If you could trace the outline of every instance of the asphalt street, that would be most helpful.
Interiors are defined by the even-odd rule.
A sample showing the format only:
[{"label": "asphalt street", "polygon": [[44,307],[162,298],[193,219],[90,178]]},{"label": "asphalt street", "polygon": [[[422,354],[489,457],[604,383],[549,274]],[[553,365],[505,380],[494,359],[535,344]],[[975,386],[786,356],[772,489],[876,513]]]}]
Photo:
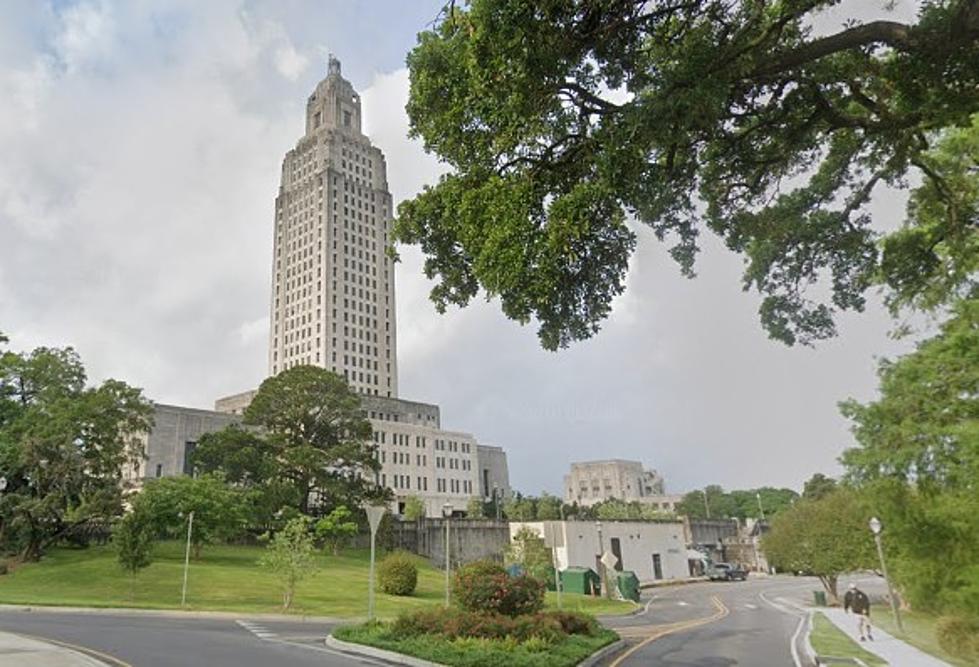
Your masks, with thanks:
[{"label": "asphalt street", "polygon": [[[49,610],[0,610],[0,630],[59,641],[96,651],[117,660],[116,667],[184,667],[192,664],[213,667],[346,667],[387,663],[345,655],[326,648],[322,641],[332,628],[329,624],[296,620],[261,620],[68,612]],[[645,593],[643,614],[605,620],[628,641],[631,653],[606,660],[605,667],[727,667],[731,666],[788,667],[795,665],[790,646],[802,617],[786,603],[804,598],[819,585],[814,579],[777,577],[729,583],[704,583],[657,589]],[[5,663],[0,656],[0,667],[15,667],[13,663]]]},{"label": "asphalt street", "polygon": [[[329,625],[311,622],[191,618],[111,614],[69,613],[41,610],[29,612],[0,610],[0,630],[54,640],[97,651],[118,661],[114,667],[185,667],[193,665],[212,667],[347,667],[384,664],[380,662],[346,656],[327,649],[322,642],[331,629]],[[14,662],[7,663],[0,655],[0,667],[16,667]]]},{"label": "asphalt street", "polygon": [[634,667],[654,665],[658,667],[789,667],[805,665],[802,655],[793,656],[792,643],[799,635],[803,614],[791,606],[802,601],[820,586],[815,579],[790,577],[755,578],[745,582],[701,583],[654,590],[644,602],[647,606],[643,615],[608,622],[629,642],[629,652],[615,656],[604,663],[607,667]]}]

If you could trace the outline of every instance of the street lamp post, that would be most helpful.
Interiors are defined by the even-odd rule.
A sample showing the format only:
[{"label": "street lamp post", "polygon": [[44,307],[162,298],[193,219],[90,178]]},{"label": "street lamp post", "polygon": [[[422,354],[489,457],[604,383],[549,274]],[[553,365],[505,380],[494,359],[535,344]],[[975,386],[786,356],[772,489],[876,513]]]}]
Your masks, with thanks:
[{"label": "street lamp post", "polygon": [[760,494],[759,492],[756,492],[756,497],[760,513],[760,518],[763,522],[766,518]]},{"label": "street lamp post", "polygon": [[369,581],[368,620],[372,620],[374,616],[375,598],[375,553],[376,533],[386,509],[383,505],[366,505],[364,509],[367,515],[370,531],[370,558]]},{"label": "street lamp post", "polygon": [[902,634],[905,633],[896,598],[887,570],[881,539],[882,525],[881,521],[876,516],[871,518],[869,525],[874,537],[882,571],[888,590],[890,602],[897,627]]},{"label": "street lamp post", "polygon": [[448,607],[450,603],[450,521],[452,513],[452,505],[446,502],[442,507],[442,513],[445,524],[445,607]]},{"label": "street lamp post", "polygon": [[493,486],[493,501],[496,519],[497,522],[501,521],[501,499],[502,493],[499,492],[498,486],[495,483]]},{"label": "street lamp post", "polygon": [[607,568],[603,560],[604,554],[604,547],[601,521],[596,521],[595,524],[597,530],[599,545],[599,559],[601,582],[604,597],[611,598],[611,591],[609,587]]}]

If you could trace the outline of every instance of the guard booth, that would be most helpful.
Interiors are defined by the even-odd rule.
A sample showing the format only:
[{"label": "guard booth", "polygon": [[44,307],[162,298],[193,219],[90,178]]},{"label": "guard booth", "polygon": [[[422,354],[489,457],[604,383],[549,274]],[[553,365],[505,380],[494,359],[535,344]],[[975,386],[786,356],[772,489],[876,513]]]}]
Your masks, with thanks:
[{"label": "guard booth", "polygon": [[560,572],[562,590],[566,592],[576,593],[599,596],[601,592],[601,581],[599,576],[591,568],[577,567],[570,567]]}]

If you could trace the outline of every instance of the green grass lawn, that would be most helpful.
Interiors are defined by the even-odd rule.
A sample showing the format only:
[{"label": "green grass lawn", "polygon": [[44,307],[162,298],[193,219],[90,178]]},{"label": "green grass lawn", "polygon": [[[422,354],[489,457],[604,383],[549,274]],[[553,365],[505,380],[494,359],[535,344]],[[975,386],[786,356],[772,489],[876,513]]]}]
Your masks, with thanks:
[{"label": "green grass lawn", "polygon": [[838,628],[821,613],[816,613],[813,618],[813,627],[810,641],[817,655],[847,658],[858,658],[869,666],[882,666],[888,664],[877,656],[863,649],[848,636]]},{"label": "green grass lawn", "polygon": [[363,625],[338,628],[334,633],[337,639],[377,647],[455,667],[572,667],[599,649],[615,641],[618,637],[615,633],[604,629],[596,636],[571,635],[556,643],[549,644],[532,641],[521,643],[508,639],[497,640],[468,638],[451,640],[427,635],[406,638],[394,636],[384,625]]},{"label": "green grass lawn", "polygon": [[935,632],[935,626],[938,620],[937,616],[920,612],[906,611],[901,612],[902,621],[906,632],[902,635],[897,629],[891,608],[887,605],[874,606],[872,612],[873,624],[915,646],[921,650],[943,660],[956,667],[971,667],[972,663],[950,656],[940,648]]},{"label": "green grass lawn", "polygon": [[[130,580],[119,567],[112,547],[92,547],[88,549],[54,548],[41,562],[21,565],[5,576],[0,576],[0,603],[14,604],[179,609],[183,568],[183,545],[175,542],[163,542],[156,545],[152,564],[138,574],[130,598]],[[261,547],[229,546],[207,546],[199,561],[192,560],[189,568],[187,609],[259,613],[281,613],[281,592],[276,578],[256,564],[263,551]],[[300,584],[290,613],[345,618],[366,617],[369,553],[365,550],[352,550],[338,557],[323,555],[319,557],[320,570],[311,578]],[[395,617],[400,612],[442,602],[444,598],[444,574],[419,557],[418,588],[412,597],[398,597],[377,593],[377,615],[383,618]],[[593,614],[626,613],[634,609],[634,604],[565,593],[564,608]],[[548,606],[554,606],[553,594],[548,595]]]}]

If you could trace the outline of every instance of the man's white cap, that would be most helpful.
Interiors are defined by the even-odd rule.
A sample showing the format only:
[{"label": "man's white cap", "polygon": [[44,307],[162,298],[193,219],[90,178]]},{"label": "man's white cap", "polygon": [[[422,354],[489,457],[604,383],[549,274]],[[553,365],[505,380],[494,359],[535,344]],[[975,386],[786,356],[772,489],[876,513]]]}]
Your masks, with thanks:
[{"label": "man's white cap", "polygon": [[852,583],[852,581],[849,585],[849,589],[853,590],[857,588],[857,587],[856,583]]}]

